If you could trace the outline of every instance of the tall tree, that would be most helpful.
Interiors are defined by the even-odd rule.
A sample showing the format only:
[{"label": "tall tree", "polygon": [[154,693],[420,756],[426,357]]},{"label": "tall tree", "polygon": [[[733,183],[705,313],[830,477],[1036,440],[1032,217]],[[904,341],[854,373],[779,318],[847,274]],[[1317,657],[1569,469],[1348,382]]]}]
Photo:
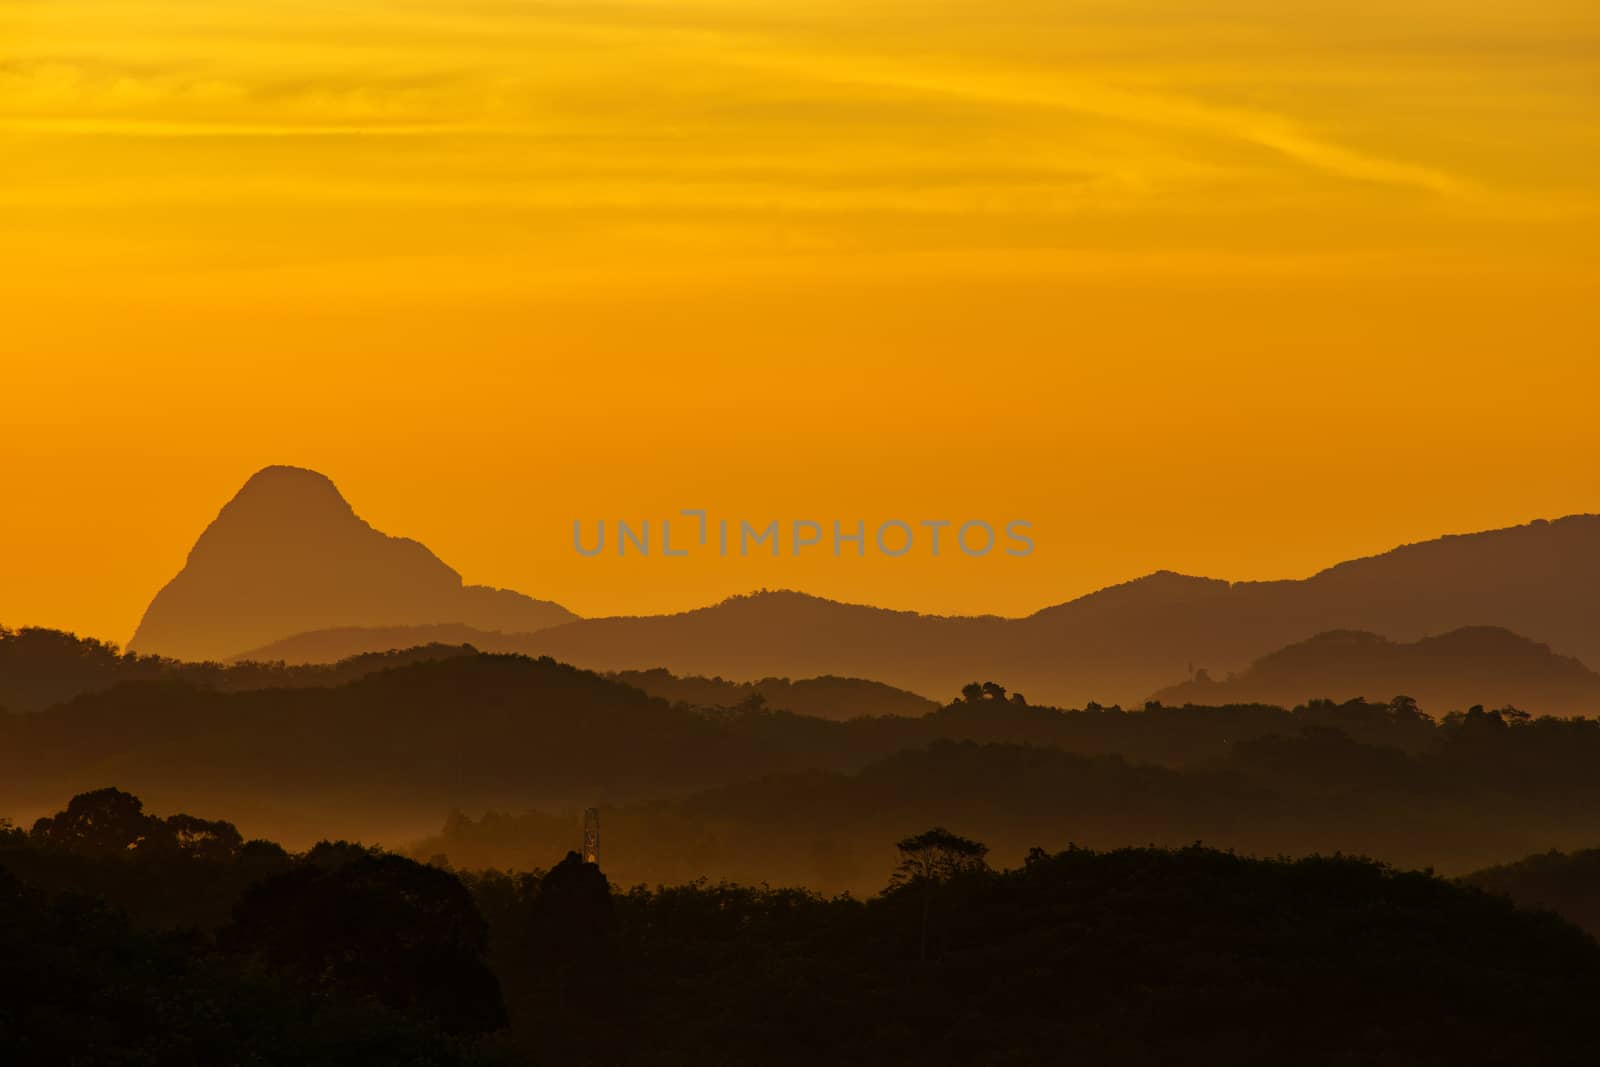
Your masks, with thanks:
[{"label": "tall tree", "polygon": [[944,885],[959,876],[985,870],[988,847],[978,842],[962,837],[942,827],[937,827],[897,842],[901,859],[890,879],[890,891],[915,890],[921,893],[921,916],[919,946],[919,958],[925,962],[928,955],[928,930],[935,897]]}]

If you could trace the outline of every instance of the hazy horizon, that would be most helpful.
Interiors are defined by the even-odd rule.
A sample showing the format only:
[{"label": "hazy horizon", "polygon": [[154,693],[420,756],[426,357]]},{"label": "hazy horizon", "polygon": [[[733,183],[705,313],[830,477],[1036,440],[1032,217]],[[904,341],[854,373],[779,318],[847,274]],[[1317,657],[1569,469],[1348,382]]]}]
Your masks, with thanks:
[{"label": "hazy horizon", "polygon": [[[513,588],[595,615],[674,610],[765,586],[922,611],[1016,615],[1160,568],[1237,580],[1286,577],[1438,535],[1596,510],[1597,302],[1593,55],[1600,33],[1591,5],[1565,0],[1271,5],[1254,0],[1207,11],[1180,0],[1072,5],[872,2],[532,4],[190,4],[161,0],[0,3],[0,152],[13,163],[0,204],[0,274],[6,289],[7,424],[26,459],[0,466],[0,614],[125,641],[142,607],[246,475],[273,462],[327,472],[375,526],[422,540],[471,581]],[[653,516],[695,506],[746,516],[951,518],[989,509],[1034,522],[1040,549],[1024,561],[684,561],[672,568],[570,558],[574,519]]]},{"label": "hazy horizon", "polygon": [[[854,581],[833,580],[828,566],[805,568],[786,552],[775,559],[761,552],[742,558],[734,556],[708,561],[705,571],[732,570],[758,584],[736,585],[740,578],[730,577],[717,582],[714,573],[707,581],[706,592],[678,589],[673,593],[631,592],[619,594],[602,586],[579,586],[565,599],[544,586],[525,587],[510,583],[497,583],[459,567],[453,559],[410,531],[383,525],[361,503],[363,494],[340,483],[338,477],[328,476],[358,516],[383,533],[420,542],[461,574],[465,584],[505,588],[561,604],[581,617],[591,619],[674,614],[712,606],[733,598],[760,592],[793,592],[849,604],[943,616],[993,616],[1016,619],[1105,589],[1164,572],[1231,583],[1302,580],[1348,561],[1369,558],[1409,545],[1457,535],[1487,532],[1589,514],[1584,510],[1525,516],[1500,526],[1436,530],[1408,540],[1373,546],[1310,564],[1304,569],[1293,573],[1259,571],[1242,575],[1189,571],[1157,561],[1146,569],[1109,578],[1100,584],[1055,592],[1032,589],[1032,599],[1008,610],[964,603],[958,609],[941,605],[942,590],[931,589],[900,603],[871,598],[879,583],[856,576]],[[128,594],[138,605],[128,610],[133,620],[121,629],[99,630],[44,607],[35,616],[26,615],[26,598],[8,598],[0,624],[10,627],[40,626],[72,632],[122,646],[127,644],[152,595],[176,573],[193,545],[194,538],[216,517],[216,510],[189,534],[172,572],[155,578],[141,600],[134,589]],[[638,575],[647,580],[661,573],[661,585],[674,585],[669,568],[647,566],[661,562],[659,542],[656,547],[657,560],[613,560],[608,552],[601,560],[580,559],[571,550],[571,522],[562,526],[569,565],[578,570],[595,563],[633,564]],[[816,575],[814,586],[776,584],[760,572],[771,571],[776,577],[792,576],[796,570],[807,570]],[[993,566],[998,560],[970,560],[948,551],[934,566]],[[839,571],[849,571],[869,561],[832,557],[825,546],[811,555],[824,558]],[[218,510],[258,470],[250,470],[215,504]],[[642,518],[654,522],[663,517],[677,520],[677,512],[664,512],[657,515],[620,517],[636,523]],[[995,600],[1015,603],[1022,594],[1008,593],[1003,587],[995,591]],[[887,569],[902,564],[899,560],[879,558],[876,566]],[[1181,537],[1175,534],[1172,553],[1182,556]],[[587,610],[590,602],[608,605],[608,611]],[[88,613],[90,619],[107,617],[108,609]],[[551,579],[550,585],[568,585],[574,580],[570,575],[563,581]],[[327,476],[328,472],[312,466],[303,469]],[[429,622],[454,622],[462,620],[439,618]],[[294,465],[272,463],[261,469]],[[841,589],[832,594],[822,589]]]}]

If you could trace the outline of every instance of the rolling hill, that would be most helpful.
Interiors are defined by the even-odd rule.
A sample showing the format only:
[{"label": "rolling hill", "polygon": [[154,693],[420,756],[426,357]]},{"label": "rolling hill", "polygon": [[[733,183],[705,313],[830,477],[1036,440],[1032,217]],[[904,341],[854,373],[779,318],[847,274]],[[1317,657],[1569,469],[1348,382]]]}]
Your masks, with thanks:
[{"label": "rolling hill", "polygon": [[1223,680],[1200,677],[1156,692],[1154,699],[1169,704],[1218,704],[1263,703],[1291,706],[1311,698],[1356,697],[1379,700],[1405,693],[1436,714],[1480,704],[1492,707],[1514,704],[1557,715],[1600,715],[1600,676],[1573,658],[1556,655],[1549,648],[1497,627],[1468,627],[1410,643],[1392,642],[1376,634],[1358,631],[1338,631],[1321,634],[1262,657],[1243,672]]},{"label": "rolling hill", "polygon": [[703,708],[736,708],[752,706],[787,711],[800,715],[836,720],[875,716],[917,717],[940,711],[940,704],[913,693],[865,679],[828,676],[807,679],[767,678],[752,682],[735,683],[718,677],[677,677],[660,668],[648,671],[622,671],[610,677],[673,703],[684,703]]},{"label": "rolling hill", "polygon": [[337,627],[297,633],[229,657],[235,663],[331,664],[358,655],[437,644],[461,646],[467,645],[484,652],[515,651],[522,642],[520,635],[482,629],[459,623],[435,623],[410,625]]}]

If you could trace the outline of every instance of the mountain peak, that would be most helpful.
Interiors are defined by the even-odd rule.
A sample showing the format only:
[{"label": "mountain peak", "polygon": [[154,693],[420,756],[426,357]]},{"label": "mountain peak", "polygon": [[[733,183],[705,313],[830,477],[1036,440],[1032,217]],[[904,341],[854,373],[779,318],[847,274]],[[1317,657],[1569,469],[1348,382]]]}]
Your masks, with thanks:
[{"label": "mountain peak", "polygon": [[254,473],[199,536],[183,569],[153,599],[128,647],[186,659],[220,659],[297,633],[343,626],[384,626],[450,623],[531,631],[573,618],[564,608],[509,592],[463,586],[461,576],[418,541],[385,535],[360,518],[329,477],[314,470],[274,464]]},{"label": "mountain peak", "polygon": [[310,564],[322,570],[336,562],[343,566],[357,561],[375,548],[392,558],[408,554],[413,564],[434,571],[433,580],[443,584],[460,584],[460,577],[417,541],[384,535],[360,518],[329,477],[310,469],[275,464],[259,470],[244,483],[198,539],[189,556],[190,565],[216,557],[244,566],[261,567],[276,559],[280,565]]},{"label": "mountain peak", "polygon": [[262,468],[250,477],[224,506],[218,516],[219,521],[268,521],[277,516],[303,521],[320,518],[325,521],[347,522],[356,517],[354,510],[331,479],[318,471],[292,466],[275,465]]},{"label": "mountain peak", "polygon": [[248,479],[235,495],[233,501],[265,499],[295,499],[312,500],[320,498],[333,501],[346,510],[352,510],[330,478],[320,472],[311,469],[287,465],[269,465],[259,470]]}]

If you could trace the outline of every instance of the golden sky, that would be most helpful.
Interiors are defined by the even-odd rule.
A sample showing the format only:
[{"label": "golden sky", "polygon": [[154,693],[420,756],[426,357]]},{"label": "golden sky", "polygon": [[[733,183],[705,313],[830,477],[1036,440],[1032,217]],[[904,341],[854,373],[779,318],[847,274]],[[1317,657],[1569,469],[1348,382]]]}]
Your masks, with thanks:
[{"label": "golden sky", "polygon": [[[511,586],[590,614],[677,609],[765,585],[922,610],[1020,613],[1161,567],[1234,578],[1294,576],[1412,539],[1600,508],[1600,194],[1600,9],[1590,0],[742,0],[738,2],[467,0],[0,0],[0,622],[56,625],[121,641],[207,521],[253,469],[279,461],[322,469],[378,528],[419,538],[472,581]],[[733,518],[1032,520],[1039,549],[1027,559],[578,560],[570,545],[573,519],[656,518],[690,506]]]}]

